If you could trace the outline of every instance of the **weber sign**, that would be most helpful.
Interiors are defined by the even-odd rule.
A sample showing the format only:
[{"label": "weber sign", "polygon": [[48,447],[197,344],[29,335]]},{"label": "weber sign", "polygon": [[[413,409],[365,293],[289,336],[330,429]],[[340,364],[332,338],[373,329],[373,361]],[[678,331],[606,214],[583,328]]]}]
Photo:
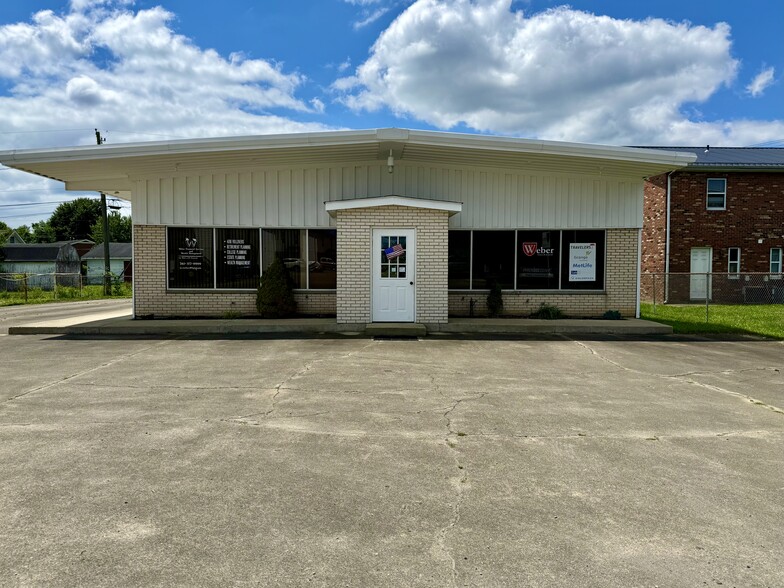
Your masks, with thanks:
[{"label": "weber sign", "polygon": [[553,256],[555,249],[553,248],[539,247],[537,242],[522,242],[522,249],[524,254],[529,257],[538,256]]}]

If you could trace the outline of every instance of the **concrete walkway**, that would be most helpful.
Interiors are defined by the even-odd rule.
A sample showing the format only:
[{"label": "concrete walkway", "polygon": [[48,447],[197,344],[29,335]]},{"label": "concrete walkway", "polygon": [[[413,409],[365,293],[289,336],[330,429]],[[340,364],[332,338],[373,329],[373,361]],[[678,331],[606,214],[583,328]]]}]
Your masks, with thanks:
[{"label": "concrete walkway", "polygon": [[[134,320],[125,308],[90,316],[88,321],[80,317],[35,322],[22,326],[8,327],[9,335],[34,334],[50,334],[92,336],[158,336],[181,335],[246,335],[251,334],[276,335],[327,335],[364,337],[378,335],[406,336],[406,324],[390,324],[387,334],[376,325],[370,330],[369,325],[339,324],[332,318],[299,318],[279,320],[245,318],[241,319],[178,319]],[[491,318],[452,318],[448,324],[428,326],[427,335],[445,336],[498,335],[513,336],[566,334],[585,335],[666,335],[672,333],[672,327],[641,319],[608,320],[572,319],[548,320]],[[411,337],[422,335],[422,325],[411,325]]]}]

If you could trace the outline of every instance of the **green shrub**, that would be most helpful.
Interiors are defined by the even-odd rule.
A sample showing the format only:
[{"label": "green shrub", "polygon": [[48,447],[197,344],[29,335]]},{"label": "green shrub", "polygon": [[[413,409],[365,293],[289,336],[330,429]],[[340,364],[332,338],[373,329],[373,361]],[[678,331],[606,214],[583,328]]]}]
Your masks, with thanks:
[{"label": "green shrub", "polygon": [[602,318],[606,320],[621,320],[622,318],[620,311],[614,310],[608,310],[603,314]]},{"label": "green shrub", "polygon": [[529,318],[538,319],[554,320],[564,318],[564,313],[557,305],[549,305],[545,303],[542,303],[537,311],[531,314]]},{"label": "green shrub", "polygon": [[264,272],[261,278],[259,287],[257,291],[256,306],[259,313],[263,318],[281,318],[293,315],[296,310],[296,301],[293,294],[293,286],[291,278],[281,259],[276,259]]},{"label": "green shrub", "polygon": [[503,309],[503,303],[502,290],[498,282],[494,281],[491,284],[490,290],[486,302],[489,314],[492,317],[498,317]]}]

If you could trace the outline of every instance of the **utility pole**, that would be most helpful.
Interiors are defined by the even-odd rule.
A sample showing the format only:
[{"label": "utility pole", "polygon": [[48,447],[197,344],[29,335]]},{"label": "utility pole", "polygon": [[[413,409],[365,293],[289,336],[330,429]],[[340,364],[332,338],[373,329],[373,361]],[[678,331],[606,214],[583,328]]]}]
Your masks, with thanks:
[{"label": "utility pole", "polygon": [[[104,251],[104,295],[108,296],[111,295],[111,278],[110,255],[110,238],[107,201],[105,193],[101,193],[101,204],[103,221]],[[105,143],[105,139],[101,137],[101,132],[95,129],[96,141],[99,146]]]}]

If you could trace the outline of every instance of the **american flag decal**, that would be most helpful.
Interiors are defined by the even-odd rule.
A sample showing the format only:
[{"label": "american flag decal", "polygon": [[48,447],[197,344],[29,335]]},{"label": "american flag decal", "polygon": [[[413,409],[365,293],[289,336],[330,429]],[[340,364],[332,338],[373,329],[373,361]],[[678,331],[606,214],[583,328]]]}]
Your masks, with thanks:
[{"label": "american flag decal", "polygon": [[399,244],[396,244],[384,250],[384,252],[388,260],[401,256],[405,253],[405,249]]}]

